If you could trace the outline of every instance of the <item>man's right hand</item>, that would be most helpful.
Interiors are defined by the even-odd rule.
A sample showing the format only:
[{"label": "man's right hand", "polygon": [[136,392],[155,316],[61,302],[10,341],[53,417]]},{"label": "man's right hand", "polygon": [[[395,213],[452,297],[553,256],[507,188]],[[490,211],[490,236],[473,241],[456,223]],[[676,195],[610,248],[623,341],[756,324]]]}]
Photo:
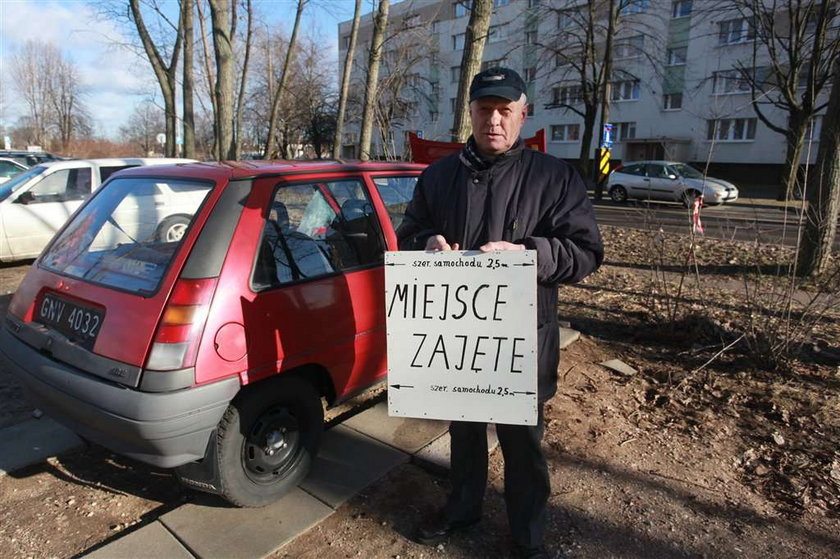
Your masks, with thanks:
[{"label": "man's right hand", "polygon": [[459,246],[458,243],[454,243],[450,246],[446,239],[441,235],[435,235],[428,238],[425,249],[428,251],[442,251],[459,250]]}]

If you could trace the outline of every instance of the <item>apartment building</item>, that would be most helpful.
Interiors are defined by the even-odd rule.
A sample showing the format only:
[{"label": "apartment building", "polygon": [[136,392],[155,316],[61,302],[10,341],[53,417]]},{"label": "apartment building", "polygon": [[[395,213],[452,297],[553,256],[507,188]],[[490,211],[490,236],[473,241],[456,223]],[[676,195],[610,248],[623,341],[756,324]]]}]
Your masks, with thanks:
[{"label": "apartment building", "polygon": [[[663,158],[751,169],[776,169],[785,161],[786,147],[784,137],[768,128],[755,114],[749,81],[743,78],[744,68],[752,67],[756,34],[749,20],[730,3],[713,0],[632,0],[622,11],[613,38],[613,62],[609,119],[614,129],[613,159],[622,161]],[[549,153],[569,161],[579,158],[584,128],[581,82],[576,73],[575,53],[584,27],[586,2],[567,0],[497,0],[484,55],[484,66],[503,64],[518,70],[528,84],[529,114],[522,135],[529,136],[542,127],[547,133]],[[406,131],[416,131],[426,139],[449,140],[469,12],[466,2],[454,0],[405,0],[391,6],[381,83],[392,98],[400,96],[402,113],[388,123],[390,131],[385,141],[375,133],[374,154],[403,154]],[[372,13],[363,17],[353,74],[357,91],[363,91],[372,26]],[[359,118],[349,120],[345,137],[346,156],[354,156]],[[352,21],[339,24],[339,60],[343,66]],[[806,146],[803,161],[816,157],[820,120],[817,116],[811,130],[813,141]],[[596,17],[595,50],[604,51],[606,18]],[[787,114],[766,103],[763,112],[780,127],[786,124]],[[757,66],[768,64],[759,48]],[[389,78],[394,74],[406,74],[404,81]],[[402,56],[401,51],[413,53],[413,60]]]}]

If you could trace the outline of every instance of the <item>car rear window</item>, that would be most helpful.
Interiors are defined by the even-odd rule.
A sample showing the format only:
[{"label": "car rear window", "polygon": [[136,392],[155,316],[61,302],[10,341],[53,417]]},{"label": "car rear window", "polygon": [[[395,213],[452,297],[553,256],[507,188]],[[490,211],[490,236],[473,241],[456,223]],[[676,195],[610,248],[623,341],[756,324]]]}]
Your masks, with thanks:
[{"label": "car rear window", "polygon": [[72,277],[147,296],[156,291],[169,265],[180,246],[184,234],[213,185],[205,182],[151,178],[117,178],[103,187],[57,236],[42,256],[40,265],[48,270]]}]

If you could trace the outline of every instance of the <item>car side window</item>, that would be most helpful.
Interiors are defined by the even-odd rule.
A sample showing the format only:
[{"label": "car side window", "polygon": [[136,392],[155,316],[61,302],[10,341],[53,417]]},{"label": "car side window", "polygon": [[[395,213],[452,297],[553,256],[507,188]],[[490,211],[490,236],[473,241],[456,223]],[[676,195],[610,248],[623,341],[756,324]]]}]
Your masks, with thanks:
[{"label": "car side window", "polygon": [[394,229],[398,229],[404,217],[406,207],[412,199],[418,176],[397,176],[395,177],[377,177],[373,179],[374,183],[387,210]]},{"label": "car side window", "polygon": [[655,178],[667,178],[667,173],[664,165],[658,164],[647,164],[647,176]]},{"label": "car side window", "polygon": [[644,165],[635,164],[637,165],[630,165],[622,169],[622,172],[628,174],[640,176],[644,176],[645,172]]},{"label": "car side window", "polygon": [[32,203],[59,202],[85,199],[91,193],[91,168],[78,168],[61,170],[47,176],[28,191],[33,195]]},{"label": "car side window", "polygon": [[372,206],[359,179],[342,181],[283,185],[278,188],[267,210],[262,239],[256,262],[253,283],[257,289],[312,279],[359,267],[381,263],[384,258],[384,241]]},{"label": "car side window", "polygon": [[123,165],[121,166],[104,166],[99,168],[100,178],[100,184],[104,183],[112,174],[118,171],[125,169],[136,167],[136,165]]},{"label": "car side window", "polygon": [[0,161],[0,177],[4,177],[7,178],[13,176],[21,171],[20,168],[6,161]]}]

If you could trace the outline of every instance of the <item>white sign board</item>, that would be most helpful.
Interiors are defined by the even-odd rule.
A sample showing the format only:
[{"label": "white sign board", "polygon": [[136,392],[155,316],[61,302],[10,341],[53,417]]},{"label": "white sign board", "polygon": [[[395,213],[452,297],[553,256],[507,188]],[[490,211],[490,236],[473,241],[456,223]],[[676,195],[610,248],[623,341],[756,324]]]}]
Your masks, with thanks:
[{"label": "white sign board", "polygon": [[386,252],[385,259],[389,415],[396,416],[528,425],[535,425],[537,420],[536,250],[482,253],[475,251],[424,252],[420,251]]}]

